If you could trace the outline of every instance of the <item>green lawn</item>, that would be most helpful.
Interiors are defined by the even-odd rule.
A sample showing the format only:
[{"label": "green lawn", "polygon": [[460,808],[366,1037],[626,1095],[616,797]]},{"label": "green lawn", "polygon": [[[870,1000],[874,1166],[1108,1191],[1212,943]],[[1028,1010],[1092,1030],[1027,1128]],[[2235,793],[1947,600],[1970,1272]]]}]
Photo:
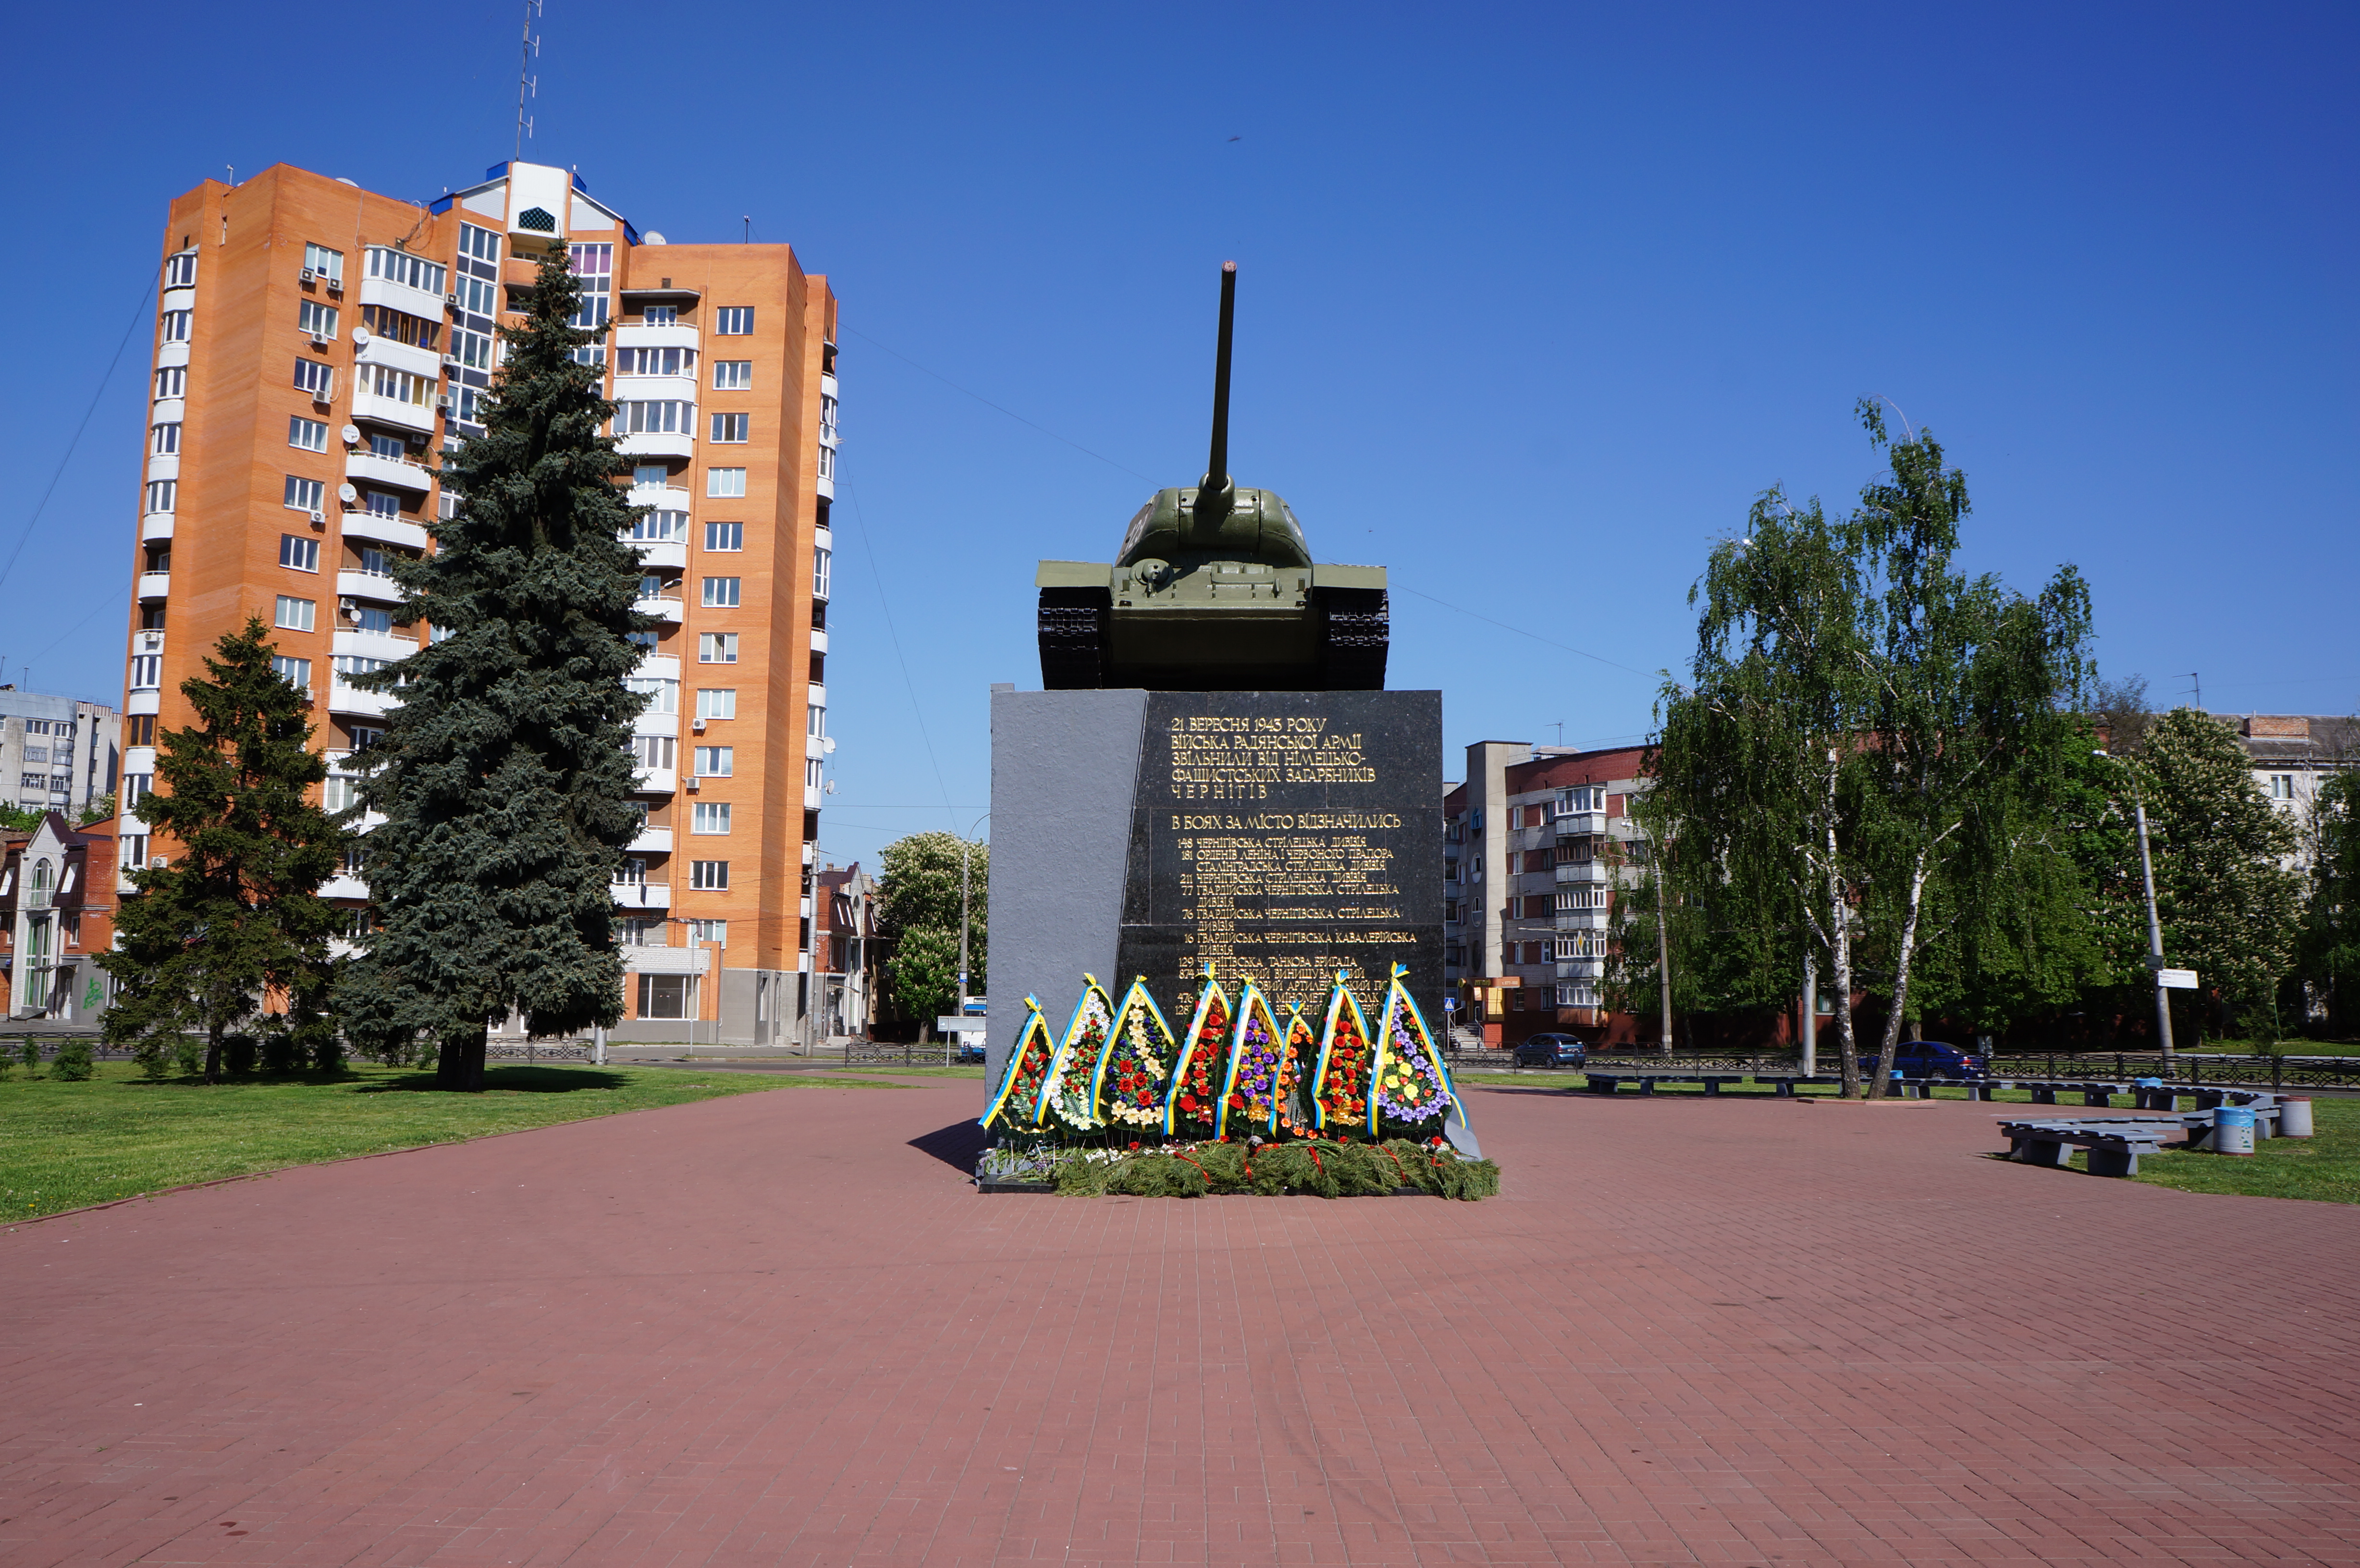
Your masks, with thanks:
[{"label": "green lawn", "polygon": [[595,1116],[740,1094],[799,1088],[884,1089],[895,1086],[879,1079],[779,1074],[712,1073],[625,1067],[493,1066],[485,1094],[471,1095],[436,1091],[431,1073],[363,1067],[340,1079],[249,1079],[210,1087],[182,1079],[150,1083],[128,1062],[105,1062],[83,1083],[26,1076],[21,1066],[0,1082],[0,1217],[33,1216],[181,1185],[367,1153],[449,1142]]}]

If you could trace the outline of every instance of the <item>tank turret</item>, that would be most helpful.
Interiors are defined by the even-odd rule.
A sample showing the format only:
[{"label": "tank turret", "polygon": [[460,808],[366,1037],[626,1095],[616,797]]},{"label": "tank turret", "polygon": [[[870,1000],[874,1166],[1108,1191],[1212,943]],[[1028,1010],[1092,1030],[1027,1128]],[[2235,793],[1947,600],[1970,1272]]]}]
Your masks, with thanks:
[{"label": "tank turret", "polygon": [[1049,690],[1136,687],[1162,690],[1382,690],[1389,638],[1389,607],[1383,567],[1315,564],[1297,517],[1276,492],[1238,487],[1228,471],[1228,415],[1236,265],[1223,266],[1210,450],[1204,475],[1194,486],[1162,489],[1132,517],[1115,563],[1042,561],[1039,570],[1039,637],[1043,684]]}]

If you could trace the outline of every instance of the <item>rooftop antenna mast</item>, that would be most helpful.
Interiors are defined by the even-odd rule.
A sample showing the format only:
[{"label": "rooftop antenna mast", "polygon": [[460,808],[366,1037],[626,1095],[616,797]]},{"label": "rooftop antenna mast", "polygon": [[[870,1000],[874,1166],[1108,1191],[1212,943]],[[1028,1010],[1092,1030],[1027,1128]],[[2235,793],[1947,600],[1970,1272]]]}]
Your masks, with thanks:
[{"label": "rooftop antenna mast", "polygon": [[540,53],[541,40],[533,32],[535,19],[541,14],[544,0],[522,0],[523,17],[520,53],[519,94],[518,110],[516,158],[520,161],[522,142],[531,136],[533,125],[527,113],[527,99],[537,98],[537,77],[532,74],[532,61]]},{"label": "rooftop antenna mast", "polygon": [[2195,706],[2201,711],[2203,707],[2202,697],[2201,679],[2198,671],[2187,672],[2187,678],[2191,680],[2193,687],[2193,699]]}]

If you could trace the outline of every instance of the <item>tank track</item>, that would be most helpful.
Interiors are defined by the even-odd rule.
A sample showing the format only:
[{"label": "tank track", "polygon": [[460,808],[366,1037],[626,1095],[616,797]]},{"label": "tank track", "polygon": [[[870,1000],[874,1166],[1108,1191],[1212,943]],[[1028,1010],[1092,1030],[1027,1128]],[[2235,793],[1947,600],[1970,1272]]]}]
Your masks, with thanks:
[{"label": "tank track", "polygon": [[1108,630],[1111,608],[1111,595],[1107,588],[1052,587],[1039,590],[1038,637],[1043,690],[1094,690],[1103,687],[1108,656]]},{"label": "tank track", "polygon": [[1323,687],[1330,691],[1382,691],[1389,648],[1389,595],[1385,590],[1327,588],[1317,591],[1322,626]]}]

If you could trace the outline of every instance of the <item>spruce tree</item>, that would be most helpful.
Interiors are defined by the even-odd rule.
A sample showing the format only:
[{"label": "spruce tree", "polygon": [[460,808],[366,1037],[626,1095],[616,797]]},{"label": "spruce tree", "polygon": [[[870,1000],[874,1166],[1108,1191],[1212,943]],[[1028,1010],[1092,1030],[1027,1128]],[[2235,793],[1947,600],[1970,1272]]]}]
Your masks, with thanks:
[{"label": "spruce tree", "polygon": [[[164,732],[157,768],[159,789],[138,804],[140,817],[180,846],[168,866],[134,871],[137,891],[121,898],[115,920],[118,946],[96,959],[122,987],[102,1027],[108,1041],[157,1051],[183,1029],[202,1028],[207,1035],[204,1081],[219,1082],[224,1035],[261,1009],[267,996],[288,1000],[311,1026],[314,1002],[327,988],[337,912],[317,891],[338,869],[346,838],[342,813],[330,814],[312,802],[311,789],[326,777],[325,762],[309,748],[308,697],[274,670],[268,628],[251,617],[242,632],[224,636],[205,663],[211,679],[190,679],[180,688],[199,714],[197,727]],[[290,1026],[303,1044],[319,1051],[316,1028]]]},{"label": "spruce tree", "polygon": [[598,369],[574,357],[602,332],[571,327],[579,291],[562,247],[543,258],[523,326],[501,329],[510,352],[485,413],[486,432],[447,455],[442,480],[459,502],[455,517],[434,528],[436,552],[396,570],[407,595],[398,622],[431,624],[435,637],[415,654],[357,682],[399,695],[382,742],[367,753],[362,800],[387,820],[369,834],[368,877],[381,921],[345,1003],[349,1024],[364,1036],[425,1030],[438,1046],[441,1086],[480,1091],[488,1029],[516,1008],[533,1033],[566,1032],[620,1018],[622,970],[610,885],[642,820],[632,800],[631,722],[644,701],[624,686],[641,653],[627,636],[650,624],[632,609],[640,576],[637,555],[621,539],[632,514],[615,481],[630,468],[602,428],[614,408],[598,394]]}]

